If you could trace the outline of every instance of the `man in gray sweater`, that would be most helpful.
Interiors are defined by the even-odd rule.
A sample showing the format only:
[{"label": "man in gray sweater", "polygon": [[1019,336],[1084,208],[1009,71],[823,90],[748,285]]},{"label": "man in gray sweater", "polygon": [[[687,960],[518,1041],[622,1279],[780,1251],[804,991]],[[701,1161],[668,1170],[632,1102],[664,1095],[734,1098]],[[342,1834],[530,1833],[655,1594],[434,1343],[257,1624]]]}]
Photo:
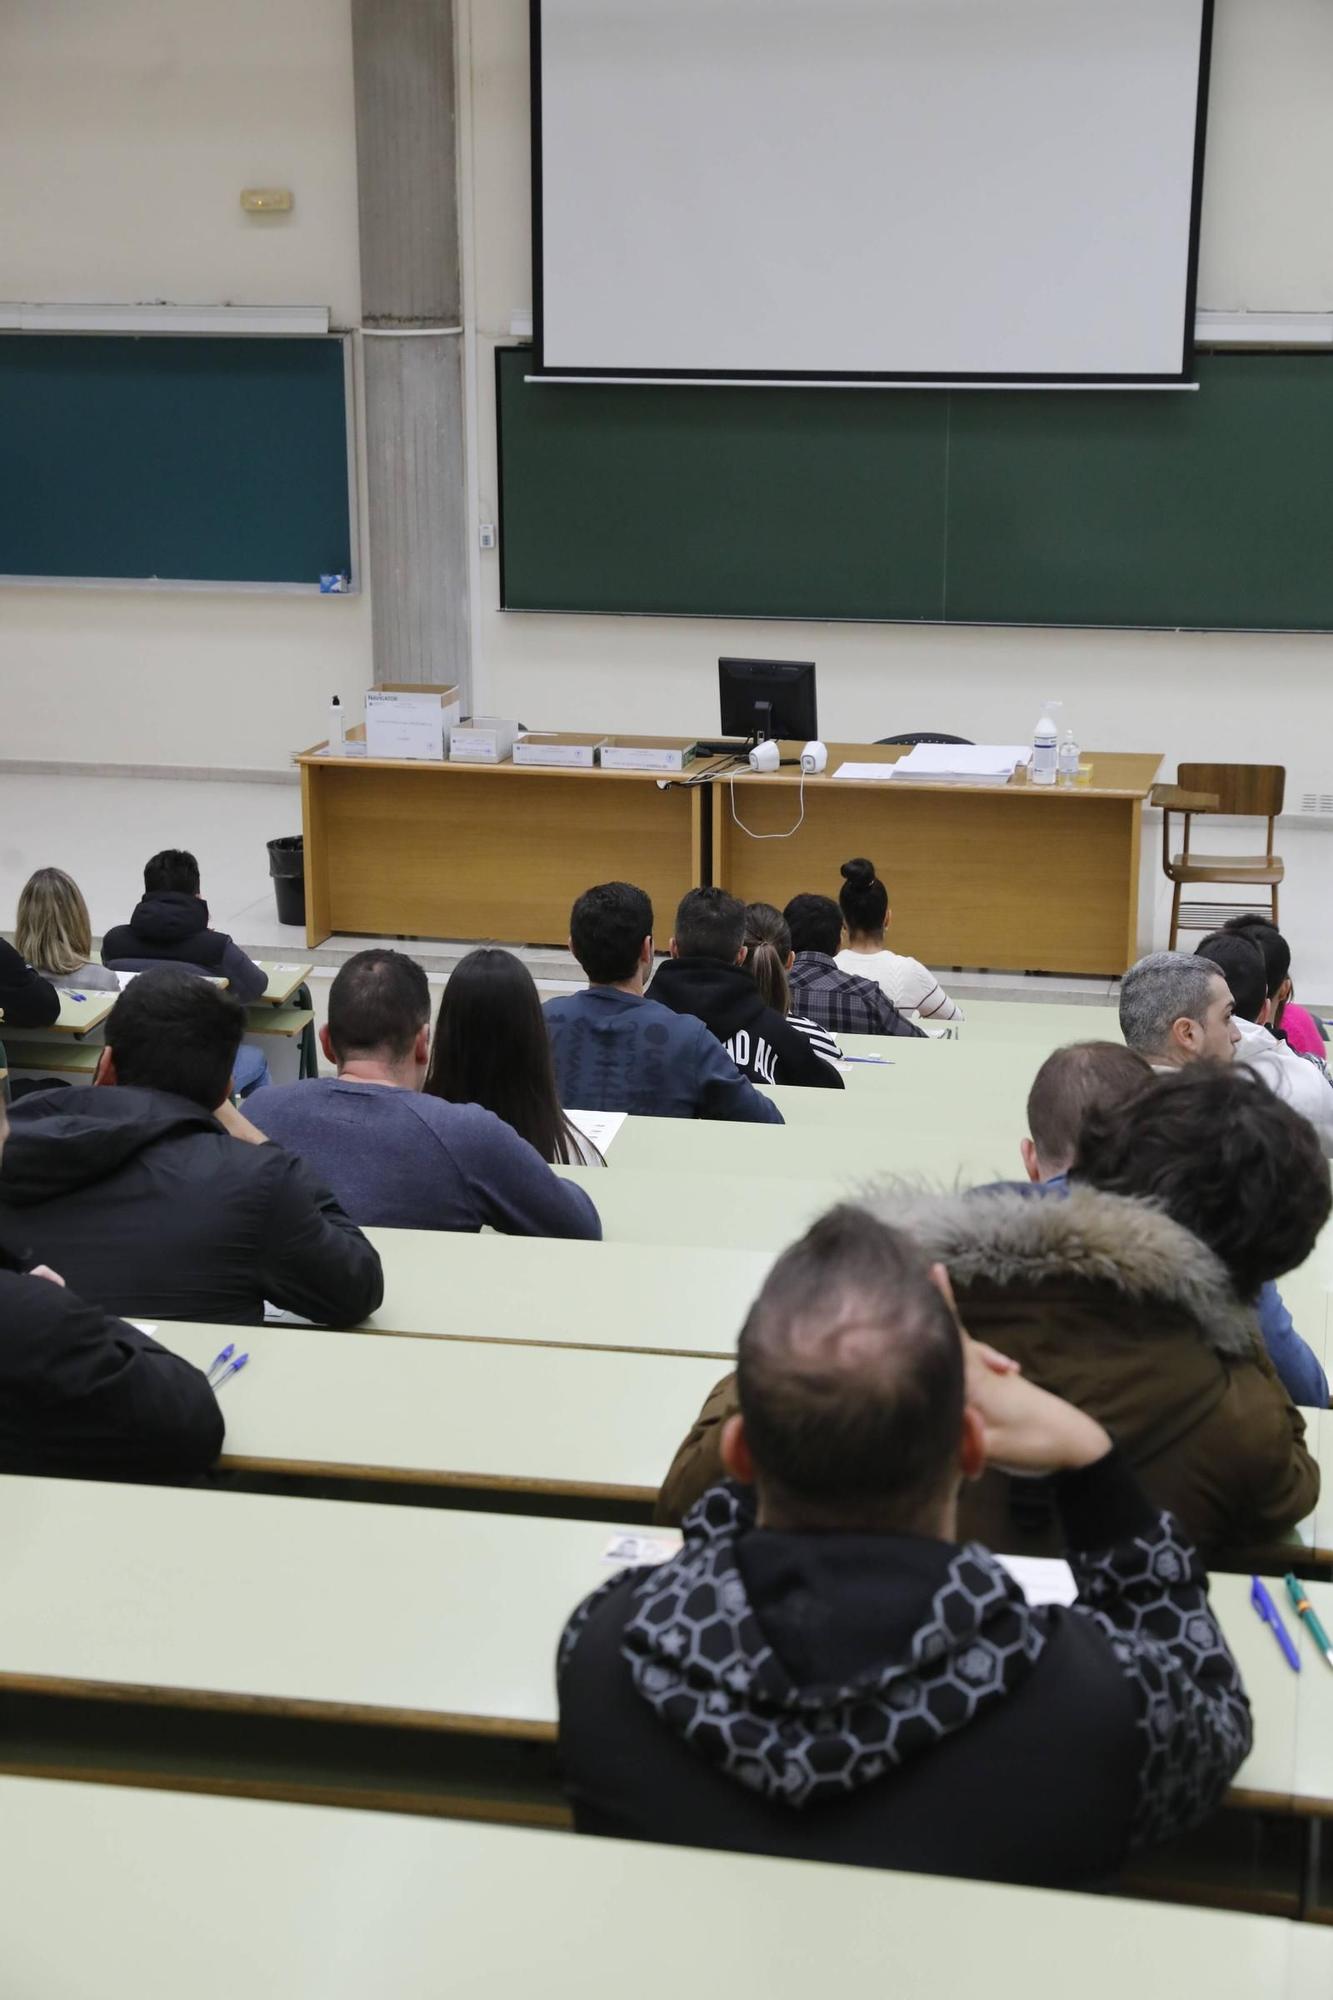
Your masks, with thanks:
[{"label": "man in gray sweater", "polygon": [[475,1105],[460,1105],[420,1093],[429,1055],[430,999],[426,974],[414,960],[393,950],[371,949],[350,957],[332,983],[322,1045],[338,1076],[266,1088],[247,1101],[244,1116],[261,1134],[307,1162],[358,1225],[475,1232],[486,1226],[508,1234],[597,1240],[602,1226],[593,1203],[582,1189],[558,1177],[528,1142],[490,1111]]}]

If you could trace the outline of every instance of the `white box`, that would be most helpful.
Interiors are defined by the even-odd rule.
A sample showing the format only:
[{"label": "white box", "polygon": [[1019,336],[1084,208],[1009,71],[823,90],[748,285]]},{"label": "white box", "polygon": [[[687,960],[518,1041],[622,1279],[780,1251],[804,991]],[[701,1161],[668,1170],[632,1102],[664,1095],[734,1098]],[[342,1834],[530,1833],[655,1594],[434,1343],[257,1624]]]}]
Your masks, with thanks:
[{"label": "white box", "polygon": [[546,732],[530,732],[516,740],[513,752],[513,762],[519,765],[592,769],[603,739],[576,733]]},{"label": "white box", "polygon": [[509,760],[518,734],[517,722],[488,717],[474,717],[450,730],[449,753],[451,761],[490,764],[498,764]]},{"label": "white box", "polygon": [[367,692],[365,703],[366,752],[371,759],[444,761],[445,733],[462,719],[458,687],[418,683],[378,685]]},{"label": "white box", "polygon": [[684,770],[697,754],[697,744],[676,739],[645,736],[612,736],[600,746],[599,759],[602,768],[609,770],[678,773]]}]

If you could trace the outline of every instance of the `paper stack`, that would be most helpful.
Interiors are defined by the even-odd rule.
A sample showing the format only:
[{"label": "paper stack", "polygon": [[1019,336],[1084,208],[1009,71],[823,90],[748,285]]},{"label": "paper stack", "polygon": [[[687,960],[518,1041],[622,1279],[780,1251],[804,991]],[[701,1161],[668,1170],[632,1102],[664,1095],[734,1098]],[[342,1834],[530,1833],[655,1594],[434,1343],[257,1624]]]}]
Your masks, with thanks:
[{"label": "paper stack", "polygon": [[950,745],[920,744],[912,747],[906,755],[892,766],[892,780],[897,783],[954,784],[966,786],[1005,785],[1010,782],[1017,767],[1028,763],[1031,753],[1029,745]]}]

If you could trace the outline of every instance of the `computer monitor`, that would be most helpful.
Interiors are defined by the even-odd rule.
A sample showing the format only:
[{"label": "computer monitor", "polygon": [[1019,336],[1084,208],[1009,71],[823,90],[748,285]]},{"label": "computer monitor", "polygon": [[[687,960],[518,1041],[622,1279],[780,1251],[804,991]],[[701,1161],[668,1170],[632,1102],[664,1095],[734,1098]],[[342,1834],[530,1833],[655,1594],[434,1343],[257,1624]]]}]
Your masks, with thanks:
[{"label": "computer monitor", "polygon": [[718,662],[721,726],[724,736],[758,740],[774,738],[804,742],[818,738],[815,663],[723,658]]}]

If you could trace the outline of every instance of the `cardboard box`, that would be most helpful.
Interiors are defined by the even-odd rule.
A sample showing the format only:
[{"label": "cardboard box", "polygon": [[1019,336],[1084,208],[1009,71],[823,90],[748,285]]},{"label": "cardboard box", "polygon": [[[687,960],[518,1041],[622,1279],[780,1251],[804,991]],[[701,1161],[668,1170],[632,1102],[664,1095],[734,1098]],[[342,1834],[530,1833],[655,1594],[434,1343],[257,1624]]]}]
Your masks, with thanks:
[{"label": "cardboard box", "polygon": [[367,755],[374,759],[444,761],[446,733],[462,719],[458,687],[418,683],[381,684],[366,693],[365,720]]},{"label": "cardboard box", "polygon": [[598,751],[604,740],[587,732],[529,732],[517,739],[512,753],[514,764],[537,766],[592,769],[596,761]]},{"label": "cardboard box", "polygon": [[489,764],[498,764],[509,760],[519,731],[517,722],[489,717],[472,717],[460,726],[453,727],[449,734],[450,761]]},{"label": "cardboard box", "polygon": [[611,770],[680,773],[693,760],[697,752],[697,742],[684,742],[680,739],[648,736],[616,735],[606,739],[600,749],[599,760],[603,768]]}]

